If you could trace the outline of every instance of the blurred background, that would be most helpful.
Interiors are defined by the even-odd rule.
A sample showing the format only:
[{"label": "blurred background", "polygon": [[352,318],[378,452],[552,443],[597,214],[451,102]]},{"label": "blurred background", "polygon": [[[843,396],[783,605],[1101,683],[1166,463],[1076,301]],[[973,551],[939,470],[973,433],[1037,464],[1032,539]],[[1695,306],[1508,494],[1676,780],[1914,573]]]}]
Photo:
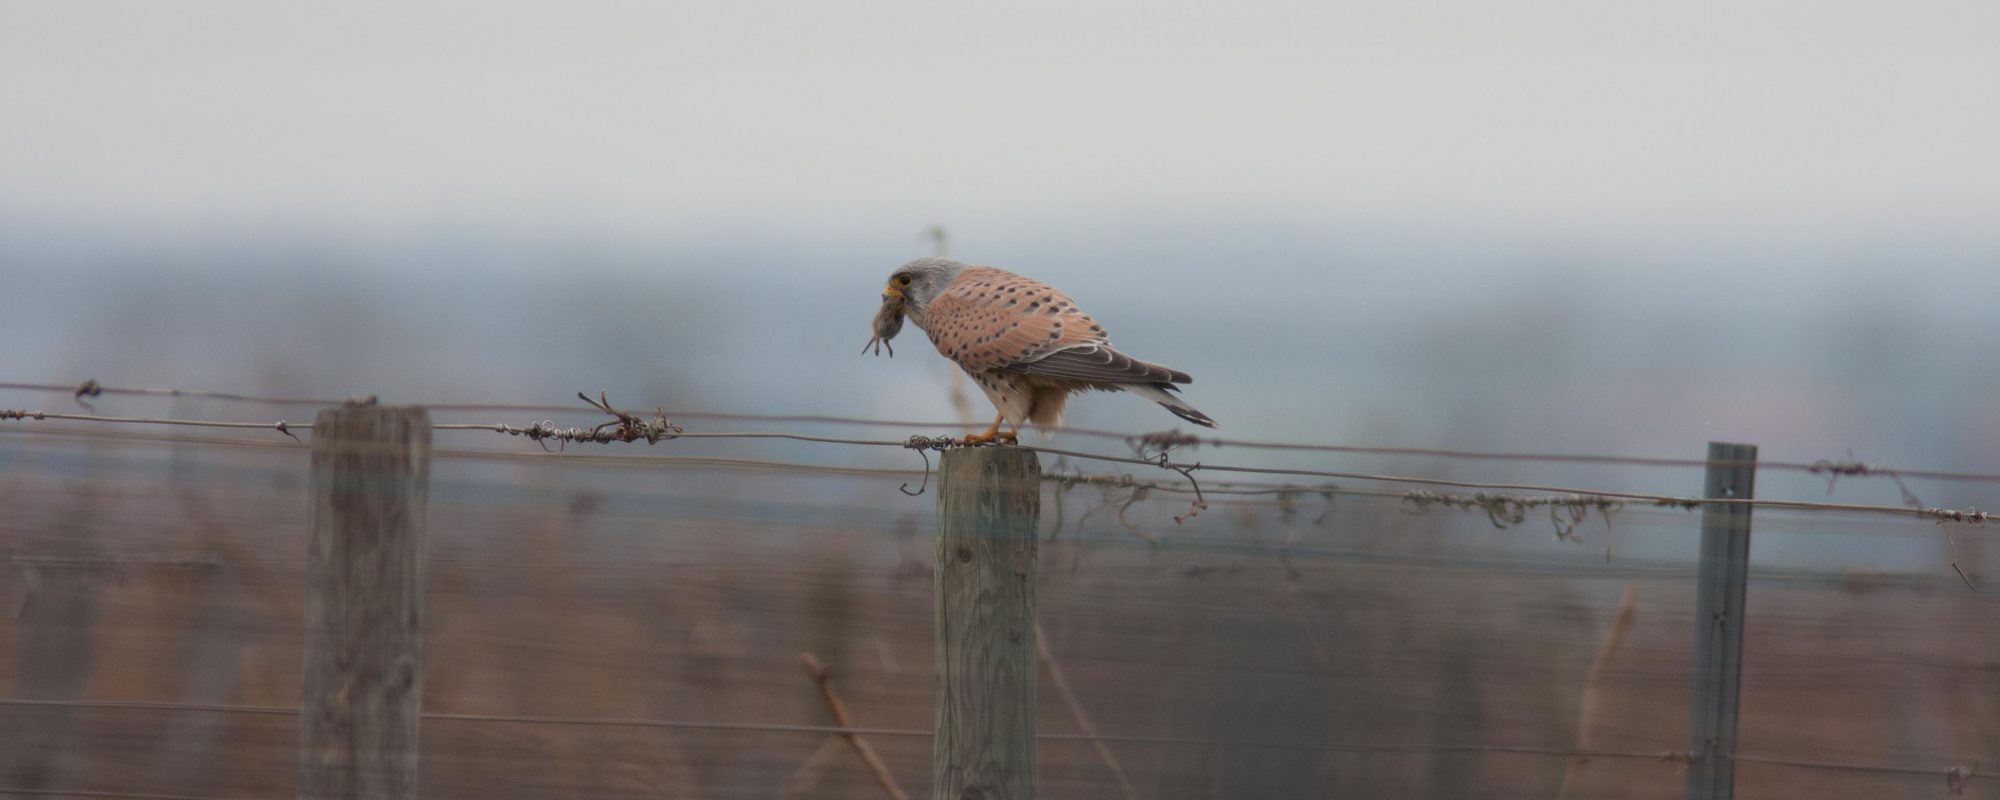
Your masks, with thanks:
[{"label": "blurred background", "polygon": [[[0,382],[171,387],[398,403],[565,403],[581,390],[629,408],[954,421],[951,371],[912,327],[892,360],[856,355],[890,269],[938,249],[1058,285],[1107,326],[1119,347],[1194,374],[1186,395],[1233,439],[1700,459],[1709,440],[1757,443],[1765,459],[2000,474],[2000,5],[1838,2],[1122,4],[364,4],[0,3]],[[1293,746],[1044,743],[1048,797],[1680,796],[1673,762],[1480,753],[1337,750],[1368,743],[1685,750],[1695,513],[1630,508],[1559,538],[1538,516],[1498,531],[1484,513],[1414,509],[1393,497],[1246,496],[1177,526],[1186,497],[1052,484],[1045,499],[1044,618],[1051,648],[1105,734]],[[553,460],[526,441],[440,432],[433,490],[427,710],[465,713],[827,724],[798,650],[833,664],[860,725],[929,728],[929,497],[895,492],[908,476]],[[281,436],[53,422],[0,422],[0,498],[13,616],[0,629],[0,686],[13,700],[295,707],[303,595],[305,451]],[[1894,517],[1758,511],[1742,748],[1796,761],[1896,766],[1906,772],[1743,764],[1745,797],[2000,795],[2000,781],[1947,782],[1950,766],[2000,763],[1998,608],[1953,573],[1994,574],[1992,530]],[[876,797],[883,789],[822,735],[441,722],[425,727],[425,787],[435,796]],[[0,704],[0,790],[263,798],[291,794],[297,720],[271,715]],[[1210,461],[1699,495],[1700,468],[1204,448]],[[816,467],[914,471],[918,458],[898,448],[684,441],[609,453],[755,458]],[[102,414],[298,423],[312,408],[108,395],[91,401]],[[1760,474],[1759,496],[1903,505],[1895,480]],[[1072,425],[1140,433],[1178,421],[1132,397],[1092,394],[1072,404]],[[1909,480],[1920,506],[1995,507],[1994,480]],[[689,430],[765,429],[900,438],[914,430],[689,418]],[[880,742],[906,788],[927,786],[928,739]],[[65,393],[13,389],[0,407],[82,412]],[[438,421],[528,424],[550,412],[437,412]],[[1601,652],[1604,701],[1579,721],[1586,671]],[[1045,695],[1044,730],[1073,733],[1070,707]],[[1636,595],[1629,635],[1606,647],[1625,589]],[[1058,435],[1055,446],[1129,454],[1116,440]],[[1044,470],[1120,471],[1045,458]]]}]

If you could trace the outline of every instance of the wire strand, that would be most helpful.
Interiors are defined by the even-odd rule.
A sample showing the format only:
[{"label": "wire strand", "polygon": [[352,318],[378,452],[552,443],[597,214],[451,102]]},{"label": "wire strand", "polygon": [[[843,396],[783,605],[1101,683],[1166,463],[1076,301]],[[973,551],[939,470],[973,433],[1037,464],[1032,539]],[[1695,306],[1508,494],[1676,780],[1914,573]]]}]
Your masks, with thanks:
[{"label": "wire strand", "polygon": [[[1984,524],[1993,514],[1977,510],[1759,498],[1701,498],[1628,491],[1505,482],[1478,481],[1327,470],[1243,466],[1171,461],[1164,452],[1154,458],[1136,458],[1039,446],[1007,445],[1034,452],[1087,460],[1156,467],[1189,475],[1196,471],[1336,479],[1487,490],[1533,492],[1542,494],[1648,502],[1656,505],[1692,509],[1708,504],[1912,516],[1939,522]],[[787,432],[730,431],[726,432],[681,432],[659,435],[657,439],[765,439],[875,447],[893,447],[924,450],[952,447],[952,440],[935,440],[920,436],[901,441],[822,436]],[[64,420],[119,424],[150,424],[224,428],[266,428],[290,435],[290,430],[310,430],[310,425],[290,425],[285,422],[263,423],[87,415],[0,409],[0,420]],[[484,431],[520,435],[522,428],[501,423],[435,423],[433,429],[451,431]]]},{"label": "wire strand", "polygon": [[[1586,454],[1574,454],[1351,445],[1245,440],[1175,434],[1180,442],[1213,447],[1446,458],[1450,459],[1597,464],[1701,469],[1712,462],[1702,459]],[[111,387],[87,380],[79,384],[0,382],[0,390],[10,390],[69,393],[78,400],[100,394],[212,399],[253,404],[330,407],[347,401],[338,399],[266,396],[209,390]],[[1831,476],[1887,475],[1928,480],[2000,483],[2000,474],[1894,468],[1871,465],[1850,459],[1807,462],[1766,460],[1756,465],[1760,468],[1798,471]],[[676,418],[785,423],[809,423],[909,429],[956,429],[963,424],[958,422],[877,419],[839,416],[676,410],[666,414]],[[434,411],[564,413],[591,414],[592,408],[570,404],[487,403],[437,403],[417,404]],[[1067,427],[1065,434],[1135,443],[1150,435],[1099,429]],[[253,424],[242,427],[270,427]]]},{"label": "wire strand", "polygon": [[[1075,733],[1045,733],[1035,736],[1040,741],[1095,741],[1172,746],[1291,750],[1308,752],[1405,753],[1457,753],[1634,759],[1686,763],[1694,757],[1685,751],[1647,751],[1478,744],[1392,743],[1319,743]],[[781,723],[423,712],[420,718],[444,722],[728,731],[734,732],[834,734],[918,738],[931,738],[934,731],[910,728],[858,727]],[[130,701],[79,701],[0,699],[0,706],[40,708],[156,711],[178,713],[209,713],[266,716],[298,716],[300,709],[293,707]],[[2000,776],[1961,767],[1941,769],[1867,763],[1819,761],[1782,757],[1736,754],[1733,760],[1798,768],[1926,776],[1955,776],[1957,781]],[[153,795],[129,795],[133,797],[157,797]]]},{"label": "wire strand", "polygon": [[[574,463],[598,467],[631,468],[714,468],[777,471],[889,479],[920,477],[925,471],[918,468],[872,468],[732,457],[560,452],[530,452],[436,448],[430,452],[437,458],[478,461]],[[1441,496],[1420,490],[1406,491],[1346,487],[1328,483],[1270,482],[1222,480],[1201,491],[1216,495],[1309,497],[1314,496],[1399,499],[1419,505],[1436,504],[1462,506],[1463,502],[1538,500],[1561,505],[1573,497],[1587,506],[1592,495],[1508,496],[1503,495]],[[301,447],[298,443],[257,439],[173,436],[86,429],[42,429],[0,428],[0,433],[35,438],[100,440],[137,445],[188,445],[290,450]],[[1141,479],[1129,473],[1084,473],[1078,470],[1043,473],[1042,481],[1062,485],[1180,494],[1195,494],[1193,487]],[[1917,509],[1888,506],[1907,515]],[[1658,507],[1689,509],[1678,504]],[[1693,504],[1711,501],[1688,499]]]},{"label": "wire strand", "polygon": [[101,798],[112,800],[231,800],[230,798],[190,795],[175,795],[98,790],[9,787],[0,787],[0,795],[20,795]]}]

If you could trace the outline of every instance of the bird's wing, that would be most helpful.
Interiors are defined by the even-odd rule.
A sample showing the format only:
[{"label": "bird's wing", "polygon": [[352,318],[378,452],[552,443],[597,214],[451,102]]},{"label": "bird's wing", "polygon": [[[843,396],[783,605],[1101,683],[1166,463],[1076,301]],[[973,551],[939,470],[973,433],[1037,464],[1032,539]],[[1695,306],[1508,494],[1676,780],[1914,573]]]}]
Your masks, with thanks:
[{"label": "bird's wing", "polygon": [[1106,343],[1105,330],[1058,291],[1038,281],[992,267],[972,267],[961,271],[954,282],[928,304],[923,319],[926,331],[941,353],[970,372],[1005,369],[1038,360],[1065,348]]},{"label": "bird's wing", "polygon": [[1009,366],[1007,371],[1073,380],[1094,384],[1161,383],[1170,384],[1191,382],[1191,377],[1184,373],[1134,358],[1105,345],[1083,345],[1059,350],[1039,359]]},{"label": "bird's wing", "polygon": [[1065,295],[1044,283],[995,268],[974,267],[961,271],[952,284],[929,304],[925,312],[925,328],[940,352],[970,372],[997,370],[1096,384],[1190,382],[1186,374],[1132,358],[1111,348],[1106,330]]}]

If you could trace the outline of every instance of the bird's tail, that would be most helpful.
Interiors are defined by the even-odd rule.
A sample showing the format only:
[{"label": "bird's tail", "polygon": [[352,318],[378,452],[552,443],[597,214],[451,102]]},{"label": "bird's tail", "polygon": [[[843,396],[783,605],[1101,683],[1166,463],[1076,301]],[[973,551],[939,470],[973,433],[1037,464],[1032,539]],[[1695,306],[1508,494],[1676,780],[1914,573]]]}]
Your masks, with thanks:
[{"label": "bird's tail", "polygon": [[1173,384],[1165,382],[1156,383],[1139,383],[1123,384],[1120,388],[1139,397],[1156,402],[1181,419],[1207,428],[1218,428],[1217,422],[1186,403],[1176,396],[1177,389]]}]

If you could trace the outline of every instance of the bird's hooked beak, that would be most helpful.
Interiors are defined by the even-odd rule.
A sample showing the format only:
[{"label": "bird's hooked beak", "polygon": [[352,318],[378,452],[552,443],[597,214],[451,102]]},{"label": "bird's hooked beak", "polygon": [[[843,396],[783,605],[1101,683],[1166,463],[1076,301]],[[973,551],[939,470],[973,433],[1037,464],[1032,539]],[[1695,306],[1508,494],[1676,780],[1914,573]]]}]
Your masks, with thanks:
[{"label": "bird's hooked beak", "polygon": [[885,284],[883,300],[886,302],[893,298],[898,301],[904,300],[905,298],[902,291],[892,281]]}]

